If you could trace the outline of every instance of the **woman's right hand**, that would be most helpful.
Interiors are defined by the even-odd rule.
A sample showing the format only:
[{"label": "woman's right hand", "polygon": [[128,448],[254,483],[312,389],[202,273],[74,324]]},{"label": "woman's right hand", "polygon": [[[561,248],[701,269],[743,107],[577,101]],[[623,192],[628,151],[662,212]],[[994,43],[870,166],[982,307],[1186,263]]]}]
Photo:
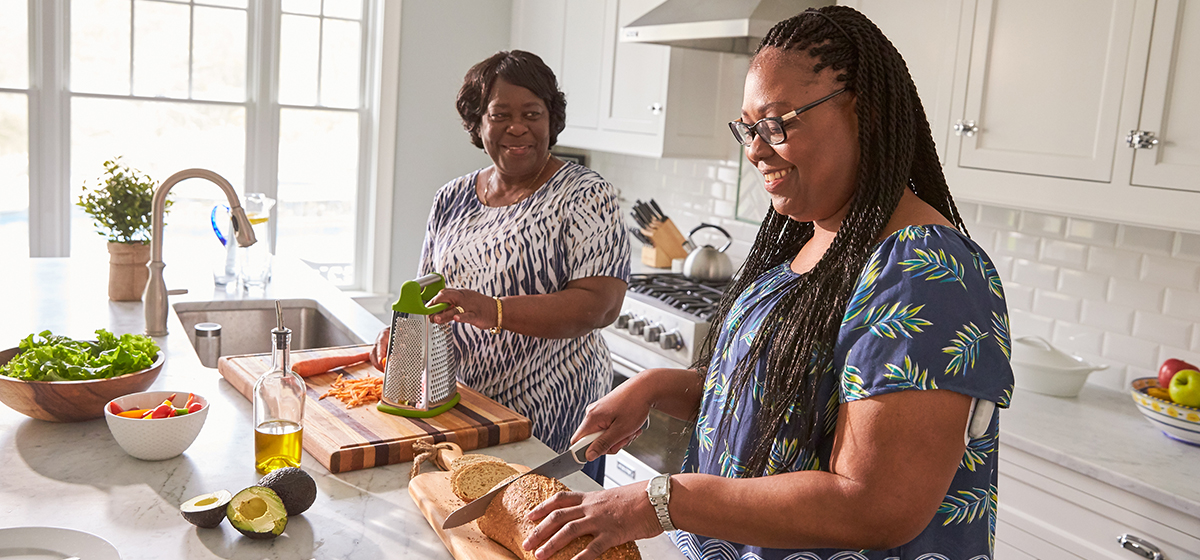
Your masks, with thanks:
[{"label": "woman's right hand", "polygon": [[639,390],[635,381],[646,381],[652,371],[648,370],[619,386],[600,399],[588,405],[585,418],[571,438],[571,443],[576,442],[585,435],[602,430],[608,431],[590,445],[586,453],[587,460],[591,461],[603,455],[615,453],[627,445],[640,435],[643,422],[647,419],[652,402],[648,398],[650,392],[643,388]]},{"label": "woman's right hand", "polygon": [[379,371],[385,371],[383,362],[387,355],[390,336],[390,327],[386,327],[379,332],[374,345],[370,351],[369,355],[371,364]]}]

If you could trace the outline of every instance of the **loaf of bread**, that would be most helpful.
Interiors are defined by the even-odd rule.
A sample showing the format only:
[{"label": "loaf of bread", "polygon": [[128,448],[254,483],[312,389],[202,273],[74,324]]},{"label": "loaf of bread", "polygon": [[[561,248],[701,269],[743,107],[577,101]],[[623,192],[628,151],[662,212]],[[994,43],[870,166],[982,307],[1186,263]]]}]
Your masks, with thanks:
[{"label": "loaf of bread", "polygon": [[453,460],[450,464],[448,470],[452,472],[452,473],[462,469],[465,466],[471,463],[480,461],[505,462],[504,460],[493,456],[481,454],[465,454]]},{"label": "loaf of bread", "polygon": [[452,469],[450,479],[452,490],[463,502],[470,502],[489,492],[495,485],[518,472],[504,461],[477,460],[461,466],[457,469]]},{"label": "loaf of bread", "polygon": [[[533,530],[537,524],[526,519],[526,515],[542,502],[557,493],[568,491],[567,487],[557,480],[539,475],[528,475],[509,485],[492,500],[485,513],[477,522],[480,529],[487,536],[502,545],[522,560],[536,560],[533,551],[526,551],[521,548],[521,544]],[[640,560],[640,553],[635,543],[628,542],[610,549],[600,556],[600,560]],[[575,539],[551,557],[551,560],[569,560],[585,548],[593,538],[590,534]]]}]

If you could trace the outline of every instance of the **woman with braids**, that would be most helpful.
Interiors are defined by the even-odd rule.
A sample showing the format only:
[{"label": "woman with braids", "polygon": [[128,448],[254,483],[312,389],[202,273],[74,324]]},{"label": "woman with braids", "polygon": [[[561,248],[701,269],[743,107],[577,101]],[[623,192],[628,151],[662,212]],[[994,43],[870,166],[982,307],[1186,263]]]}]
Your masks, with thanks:
[{"label": "woman with braids", "polygon": [[650,407],[696,422],[682,474],[601,492],[558,494],[529,514],[539,525],[523,545],[543,560],[578,535],[595,535],[590,547],[575,560],[587,560],[615,544],[667,532],[689,559],[991,559],[996,515],[998,407],[1007,407],[1012,391],[1007,311],[999,278],[986,253],[968,237],[947,188],[916,88],[899,53],[870,21],[851,8],[835,7],[810,10],[777,24],[758,46],[746,80],[742,116],[730,128],[762,175],[773,202],[746,263],[726,294],[694,370],[647,369],[593,405],[575,436],[607,430],[588,450],[588,458],[619,449],[632,439]]}]

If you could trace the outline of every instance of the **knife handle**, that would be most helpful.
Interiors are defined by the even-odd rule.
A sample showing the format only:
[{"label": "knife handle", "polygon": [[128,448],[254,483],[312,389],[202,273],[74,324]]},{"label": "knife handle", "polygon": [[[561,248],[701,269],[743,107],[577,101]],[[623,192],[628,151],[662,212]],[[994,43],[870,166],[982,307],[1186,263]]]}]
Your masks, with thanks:
[{"label": "knife handle", "polygon": [[579,464],[586,464],[586,449],[599,437],[606,432],[602,430],[584,436],[570,447],[569,451],[573,459]]}]

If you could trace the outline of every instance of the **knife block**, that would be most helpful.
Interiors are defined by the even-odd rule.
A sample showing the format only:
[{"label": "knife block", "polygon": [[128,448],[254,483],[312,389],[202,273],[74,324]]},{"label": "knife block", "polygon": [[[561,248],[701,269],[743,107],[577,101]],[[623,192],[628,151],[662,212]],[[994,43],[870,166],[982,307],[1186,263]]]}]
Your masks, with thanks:
[{"label": "knife block", "polygon": [[642,251],[641,260],[644,265],[656,268],[670,268],[672,264],[672,258],[660,249],[656,247],[647,246],[643,246]]},{"label": "knife block", "polygon": [[655,224],[652,233],[652,239],[656,248],[662,252],[667,256],[667,262],[666,266],[670,267],[670,259],[685,258],[688,256],[688,251],[683,248],[685,238],[669,218],[666,220]]}]

